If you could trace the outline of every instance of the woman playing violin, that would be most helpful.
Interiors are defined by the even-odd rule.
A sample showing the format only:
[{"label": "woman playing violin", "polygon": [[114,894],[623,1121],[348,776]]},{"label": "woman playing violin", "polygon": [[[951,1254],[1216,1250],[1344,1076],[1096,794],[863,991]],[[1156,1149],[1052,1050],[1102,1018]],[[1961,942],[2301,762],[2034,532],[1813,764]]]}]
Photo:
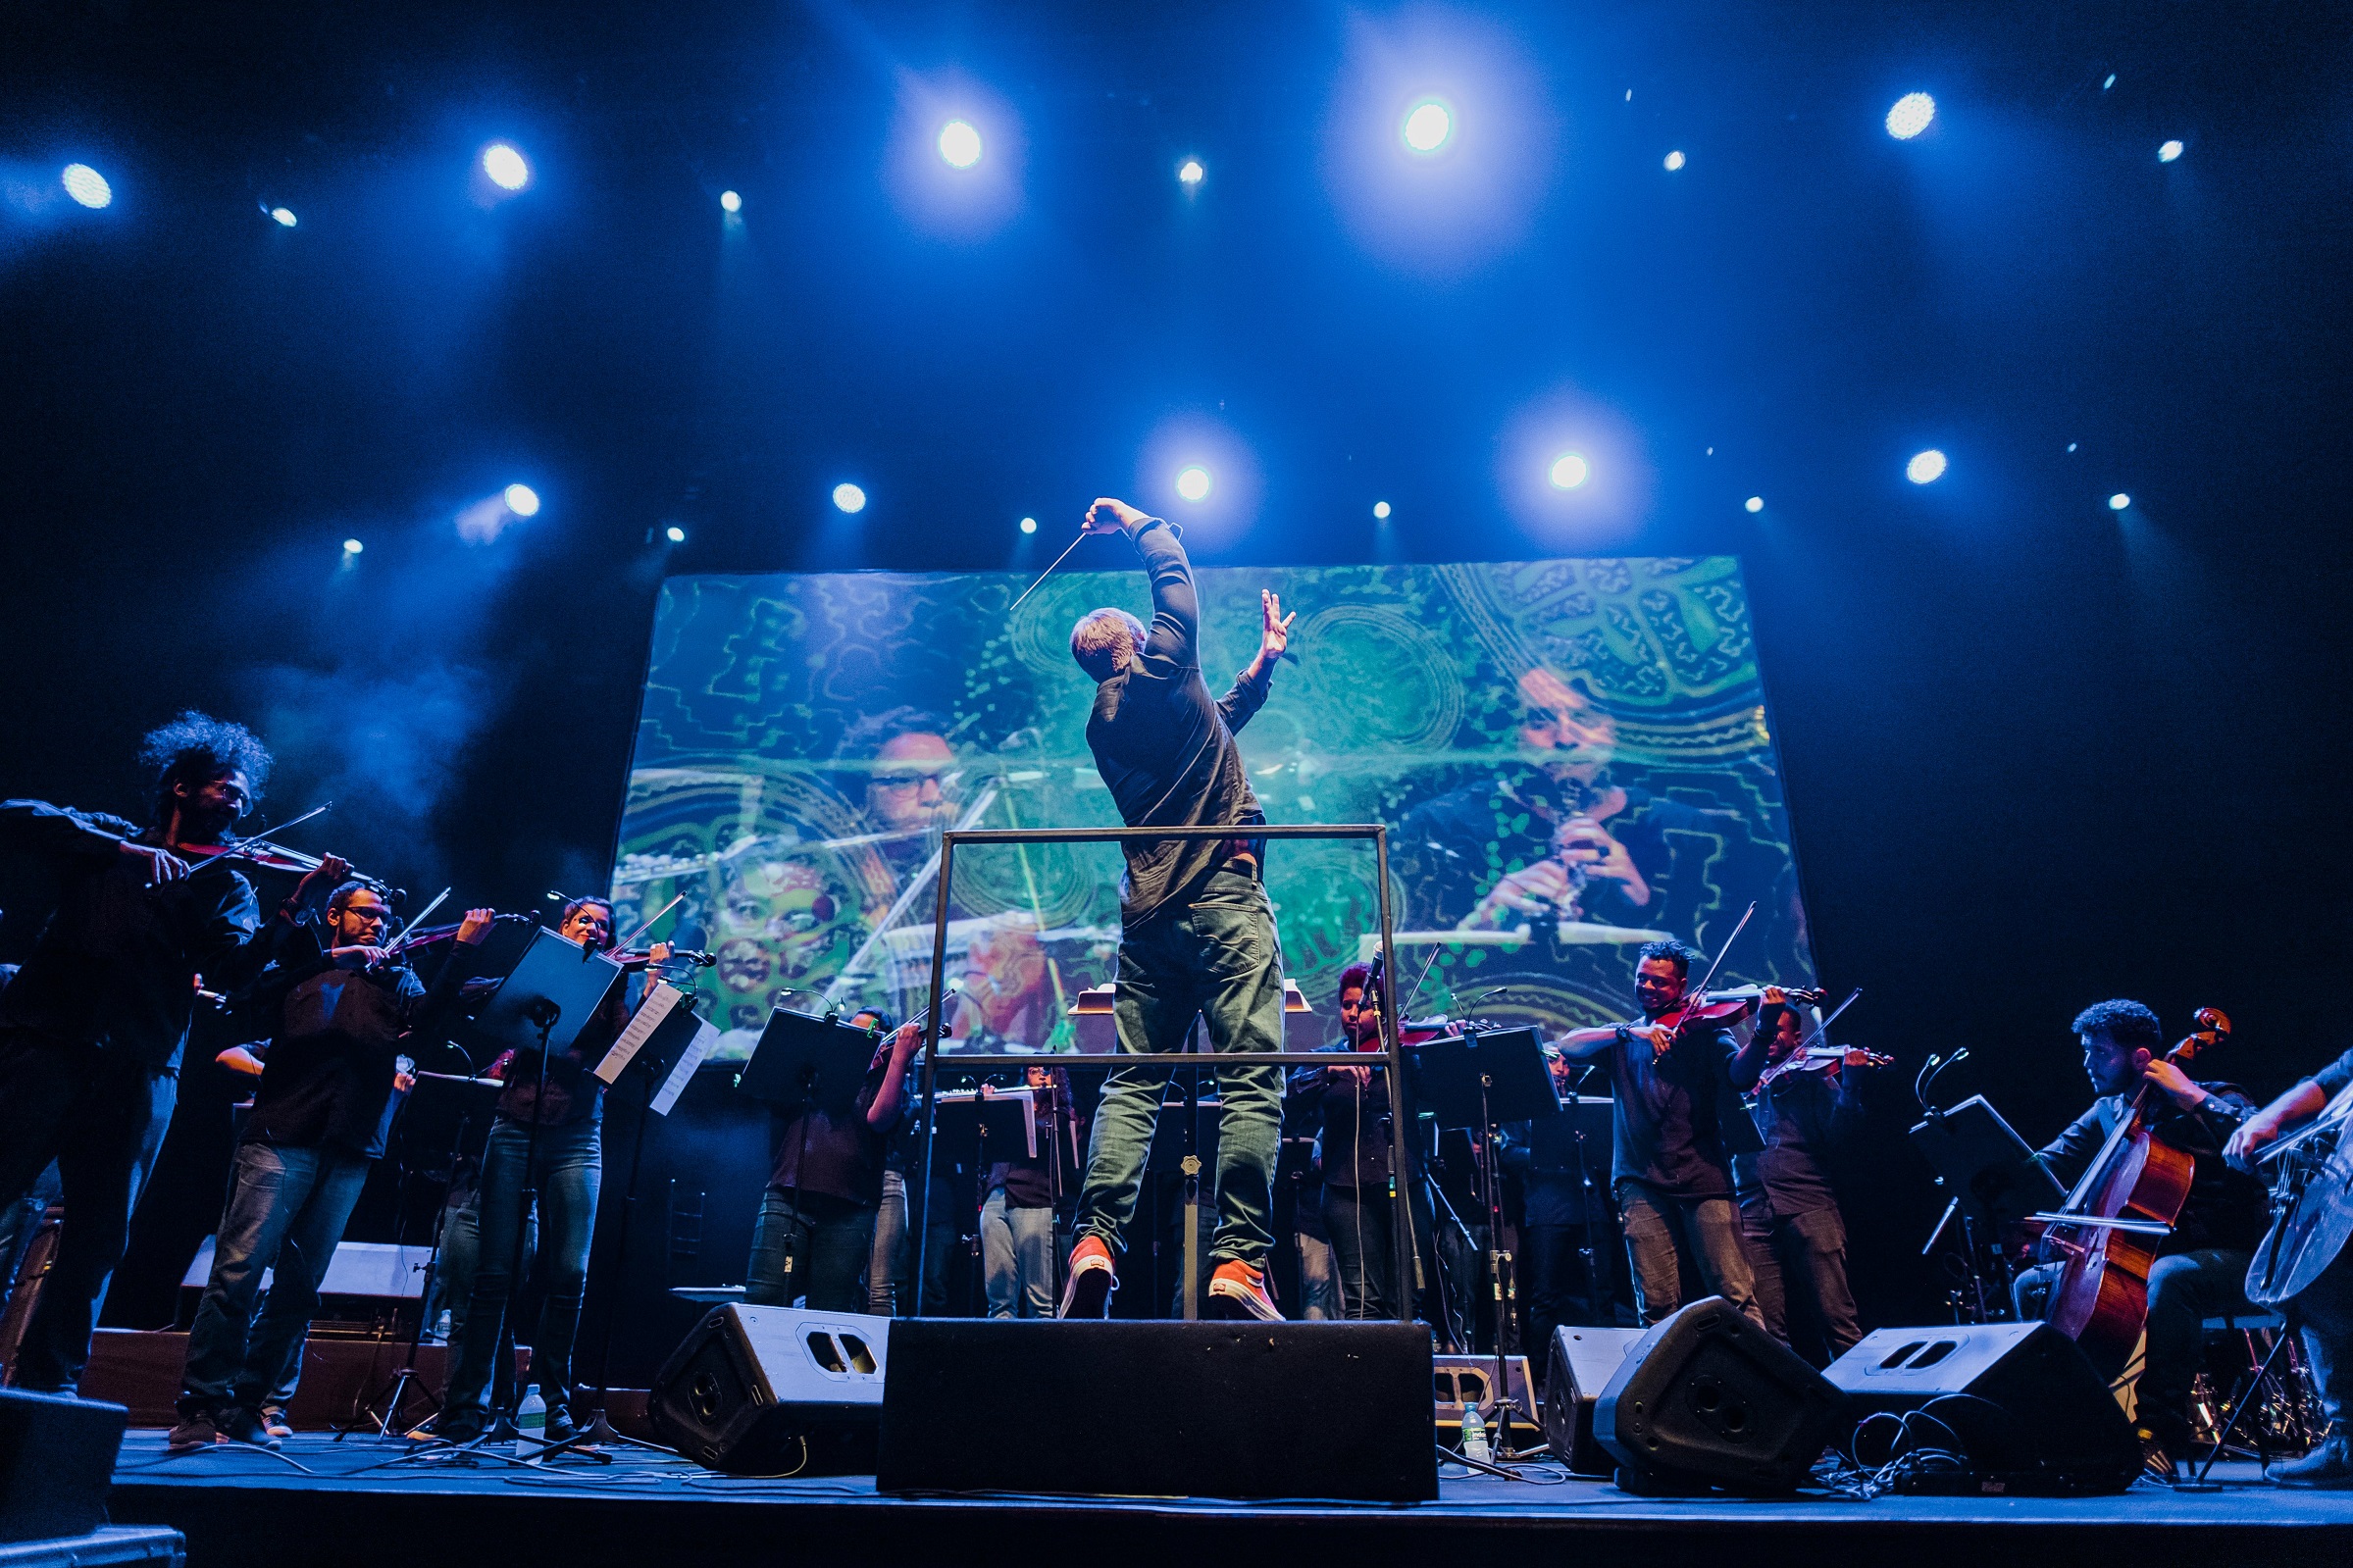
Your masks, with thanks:
[{"label": "woman playing violin", "polygon": [[[1611,1181],[1634,1269],[1638,1311],[1645,1326],[1661,1321],[1689,1298],[1718,1293],[1763,1326],[1743,1243],[1730,1168],[1733,1154],[1757,1152],[1763,1145],[1740,1098],[1765,1067],[1762,1032],[1746,1050],[1736,1047],[1724,1009],[1684,1009],[1691,963],[1705,957],[1677,940],[1659,940],[1641,947],[1634,988],[1645,1022],[1575,1030],[1556,1042],[1563,1059],[1607,1061],[1614,1094]],[[1686,1289],[1687,1279],[1706,1289]]]}]

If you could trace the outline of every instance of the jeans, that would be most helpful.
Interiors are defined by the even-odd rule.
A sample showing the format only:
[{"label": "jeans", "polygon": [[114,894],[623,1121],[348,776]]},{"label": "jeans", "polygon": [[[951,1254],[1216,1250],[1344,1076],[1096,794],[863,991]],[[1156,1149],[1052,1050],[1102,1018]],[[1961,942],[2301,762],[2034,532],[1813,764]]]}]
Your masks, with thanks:
[{"label": "jeans", "polygon": [[[1181,1051],[1196,1013],[1203,1017],[1214,1051],[1280,1051],[1283,1043],[1281,955],[1271,909],[1262,885],[1247,875],[1220,869],[1202,881],[1189,903],[1180,896],[1154,915],[1124,927],[1117,973],[1116,1028],[1122,1053]],[[1284,1079],[1280,1067],[1217,1068],[1222,1105],[1215,1183],[1219,1220],[1208,1253],[1212,1265],[1236,1260],[1262,1269],[1271,1245],[1272,1177],[1279,1140]],[[1120,1252],[1134,1208],[1170,1070],[1117,1067],[1108,1075],[1094,1124],[1076,1230]]]},{"label": "jeans", "polygon": [[1765,1320],[1755,1297],[1754,1278],[1744,1246],[1738,1208],[1729,1196],[1694,1199],[1667,1196],[1634,1180],[1618,1181],[1615,1192],[1633,1270],[1637,1311],[1642,1327],[1655,1325],[1684,1305],[1683,1271],[1689,1267],[1709,1292],[1720,1296],[1762,1328]]},{"label": "jeans", "polygon": [[1329,1321],[1339,1319],[1343,1312],[1334,1248],[1329,1241],[1303,1232],[1295,1235],[1299,1265],[1300,1292],[1300,1318],[1304,1321]]},{"label": "jeans", "polygon": [[990,1318],[1010,1319],[1018,1315],[1036,1319],[1054,1318],[1054,1215],[1049,1207],[1012,1207],[1002,1187],[993,1189],[980,1214],[980,1231]]},{"label": "jeans", "polygon": [[764,1193],[746,1272],[745,1303],[787,1307],[805,1295],[808,1309],[858,1314],[867,1304],[867,1292],[860,1288],[860,1276],[872,1252],[877,1209],[830,1194],[770,1189]]},{"label": "jeans", "polygon": [[[536,1254],[544,1294],[539,1324],[532,1340],[532,1376],[551,1408],[570,1395],[572,1364],[601,1177],[599,1122],[588,1120],[537,1130],[536,1171],[539,1225]],[[531,1128],[502,1116],[494,1119],[486,1143],[480,1182],[478,1260],[464,1331],[458,1338],[446,1401],[448,1410],[483,1412],[506,1322],[515,1255],[526,1225],[523,1199]]]},{"label": "jeans", "polygon": [[86,1044],[65,1044],[26,1031],[0,1030],[0,1202],[14,1202],[27,1193],[53,1159],[57,1163],[67,1214],[53,1260],[13,1370],[15,1386],[31,1391],[74,1392],[86,1363],[97,1314],[127,1244],[131,1214],[168,1131],[177,1095],[177,1076]]},{"label": "jeans", "polygon": [[[908,1196],[905,1178],[900,1172],[885,1170],[881,1206],[876,1212],[873,1242],[868,1263],[866,1312],[875,1316],[915,1315],[916,1307],[902,1299],[914,1249],[910,1240]],[[947,1299],[947,1274],[957,1241],[955,1207],[951,1190],[943,1183],[934,1183],[926,1228],[928,1232],[920,1311],[925,1316],[945,1315]]]},{"label": "jeans", "polygon": [[[1327,1185],[1324,1189],[1324,1217],[1342,1313],[1350,1321],[1395,1319],[1399,1301],[1394,1290],[1394,1225],[1392,1203],[1385,1191],[1366,1193],[1357,1189]],[[1423,1192],[1416,1190],[1412,1216],[1416,1243],[1427,1261],[1435,1234],[1434,1216]],[[1437,1277],[1425,1269],[1424,1285],[1435,1289]]]},{"label": "jeans", "polygon": [[[2184,1453],[2192,1436],[2188,1408],[2193,1384],[2204,1363],[2204,1324],[2209,1318],[2255,1313],[2244,1294],[2244,1281],[2252,1259],[2249,1251],[2233,1249],[2202,1249],[2160,1257],[2149,1270],[2143,1367],[2132,1397],[2136,1419],[2176,1458]],[[2044,1264],[2021,1273],[2014,1285],[2014,1304],[2021,1322],[2045,1317],[2049,1295],[2064,1270],[2061,1264]]]},{"label": "jeans", "polygon": [[1613,1239],[1605,1228],[1579,1226],[1531,1226],[1520,1231],[1519,1275],[1526,1331],[1521,1345],[1541,1377],[1557,1329],[1565,1324],[1612,1326],[1617,1322],[1611,1249]]},{"label": "jeans", "polygon": [[[373,1163],[367,1156],[328,1147],[282,1147],[250,1140],[239,1145],[232,1164],[230,1188],[219,1227],[212,1271],[189,1333],[179,1404],[182,1416],[236,1406],[257,1410],[289,1384],[327,1271]],[[275,1273],[257,1323],[255,1311],[264,1270]]]},{"label": "jeans", "polygon": [[2353,1243],[2348,1243],[2313,1283],[2286,1304],[2292,1320],[2300,1325],[2303,1343],[2323,1409],[2339,1442],[2346,1442],[2349,1422],[2353,1422]]},{"label": "jeans", "polygon": [[1754,1202],[1741,1205],[1742,1230],[1748,1244],[1756,1296],[1766,1330],[1785,1343],[1792,1343],[1791,1280],[1798,1286],[1797,1316],[1817,1331],[1828,1360],[1841,1355],[1863,1337],[1846,1271],[1846,1235],[1841,1214],[1834,1206],[1776,1217],[1766,1204]]}]

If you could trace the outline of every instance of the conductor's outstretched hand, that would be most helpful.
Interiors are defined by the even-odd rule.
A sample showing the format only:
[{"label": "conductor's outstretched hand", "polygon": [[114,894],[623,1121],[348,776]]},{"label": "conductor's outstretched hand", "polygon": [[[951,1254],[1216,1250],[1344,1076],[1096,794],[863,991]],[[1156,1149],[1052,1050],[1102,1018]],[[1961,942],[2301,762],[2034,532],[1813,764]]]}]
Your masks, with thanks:
[{"label": "conductor's outstretched hand", "polygon": [[1294,611],[1288,616],[1283,616],[1279,595],[1270,590],[1262,590],[1262,638],[1261,647],[1264,658],[1270,661],[1283,655],[1286,649],[1291,627],[1299,612]]},{"label": "conductor's outstretched hand", "polygon": [[1083,531],[1104,534],[1119,533],[1147,520],[1151,514],[1143,512],[1116,498],[1100,496],[1090,506],[1083,522]]}]

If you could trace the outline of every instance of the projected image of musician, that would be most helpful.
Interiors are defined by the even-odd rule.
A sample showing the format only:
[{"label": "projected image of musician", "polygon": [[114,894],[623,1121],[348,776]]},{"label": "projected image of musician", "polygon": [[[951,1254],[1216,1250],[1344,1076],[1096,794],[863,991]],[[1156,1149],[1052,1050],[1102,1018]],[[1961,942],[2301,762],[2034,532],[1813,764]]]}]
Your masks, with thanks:
[{"label": "projected image of musician", "polygon": [[[2187,1198],[2148,1272],[2145,1365],[2135,1394],[2145,1461],[2154,1475],[2169,1478],[2191,1444],[2189,1394],[2202,1362],[2203,1325],[2207,1318],[2251,1311],[2242,1290],[2251,1257],[2268,1224],[2268,1196],[2260,1184],[2225,1163],[2224,1148],[2255,1106],[2242,1089],[2224,1082],[2196,1082],[2165,1058],[2166,1044],[2156,1013],[2137,1001],[2120,999],[2098,1002],[2077,1015],[2072,1027],[2081,1049],[2083,1069],[2098,1098],[2035,1157],[2061,1185],[2073,1190],[2100,1158],[2145,1083],[2157,1089],[2149,1135],[2195,1161]],[[2021,1273],[2013,1291],[2021,1319],[2042,1318],[2059,1303],[2051,1296],[2064,1265],[2053,1261]]]},{"label": "projected image of musician", "polygon": [[[1267,700],[1275,663],[1287,646],[1291,622],[1272,593],[1261,593],[1261,647],[1223,699],[1211,699],[1200,665],[1201,610],[1187,555],[1170,524],[1106,496],[1087,513],[1088,531],[1126,536],[1148,570],[1154,615],[1150,629],[1124,609],[1100,608],[1079,619],[1071,636],[1072,657],[1097,684],[1086,737],[1101,777],[1128,826],[1231,826],[1234,837],[1125,841],[1115,1014],[1121,1052],[1176,1052],[1199,1015],[1216,1051],[1278,1051],[1283,1043],[1281,951],[1262,879],[1264,844],[1246,830],[1264,821],[1233,736]],[[1281,1317],[1264,1284],[1271,1234],[1272,1180],[1282,1113],[1282,1074],[1277,1067],[1218,1068],[1222,1103],[1208,1306],[1213,1313],[1267,1320]],[[1100,1317],[1116,1284],[1116,1261],[1133,1216],[1168,1069],[1112,1071],[1097,1111],[1061,1316]]]}]

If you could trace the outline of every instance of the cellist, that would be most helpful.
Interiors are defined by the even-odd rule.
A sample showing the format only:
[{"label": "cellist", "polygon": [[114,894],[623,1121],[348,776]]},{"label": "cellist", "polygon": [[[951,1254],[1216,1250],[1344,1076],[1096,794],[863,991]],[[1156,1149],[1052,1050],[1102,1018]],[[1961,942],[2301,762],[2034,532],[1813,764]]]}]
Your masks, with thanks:
[{"label": "cellist", "polygon": [[[2147,1278],[2146,1357],[2134,1399],[2144,1458],[2152,1475],[2167,1480],[2190,1446],[2189,1397],[2202,1358],[2204,1319],[2252,1310],[2242,1294],[2248,1264],[2268,1225],[2268,1197],[2261,1185],[2224,1163],[2223,1146],[2255,1107],[2248,1094],[2231,1084],[2196,1082],[2165,1058],[2166,1044],[2156,1013],[2137,1001],[2120,999],[2094,1003],[2072,1020],[2086,1073],[2099,1098],[2034,1157],[2064,1188],[2072,1189],[2101,1153],[2144,1081],[2159,1089],[2150,1135],[2192,1157],[2195,1166],[2188,1196]],[[2062,1265],[2050,1263],[2021,1273],[2014,1289],[2020,1319],[2041,1318]]]}]

